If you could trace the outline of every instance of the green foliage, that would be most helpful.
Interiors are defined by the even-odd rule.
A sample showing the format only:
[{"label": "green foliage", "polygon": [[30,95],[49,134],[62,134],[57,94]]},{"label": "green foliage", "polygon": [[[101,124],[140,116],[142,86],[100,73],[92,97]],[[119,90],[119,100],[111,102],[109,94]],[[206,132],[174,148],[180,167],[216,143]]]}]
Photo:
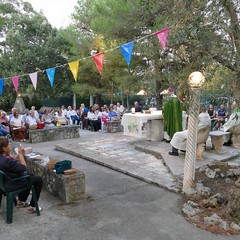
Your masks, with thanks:
[{"label": "green foliage", "polygon": [[[8,16],[5,19],[1,34],[4,40],[0,42],[0,61],[1,77],[5,79],[5,84],[9,90],[7,95],[2,95],[5,101],[9,101],[9,98],[14,98],[15,92],[12,83],[11,76],[20,76],[19,87],[20,92],[30,92],[37,98],[41,98],[45,97],[52,98],[56,96],[66,95],[70,94],[69,84],[73,83],[71,74],[67,68],[57,68],[55,76],[54,87],[51,87],[47,76],[43,70],[55,66],[67,64],[67,61],[63,55],[63,53],[69,51],[69,42],[60,35],[57,34],[57,30],[52,28],[45,17],[41,14],[34,12],[30,4],[19,1],[14,2],[19,4],[13,4],[10,2],[4,5],[3,16]],[[38,76],[37,91],[33,89],[31,80],[27,74],[38,71]]]}]

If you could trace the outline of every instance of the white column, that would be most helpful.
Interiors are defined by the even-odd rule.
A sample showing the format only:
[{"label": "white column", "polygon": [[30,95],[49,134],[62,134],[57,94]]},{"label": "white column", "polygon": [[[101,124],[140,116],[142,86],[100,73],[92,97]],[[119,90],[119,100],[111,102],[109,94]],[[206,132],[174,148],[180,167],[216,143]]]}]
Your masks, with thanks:
[{"label": "white column", "polygon": [[93,95],[90,95],[90,106],[93,106],[94,102],[94,98]]},{"label": "white column", "polygon": [[77,107],[76,106],[76,94],[74,92],[73,97],[73,106]]},{"label": "white column", "polygon": [[183,187],[183,191],[186,192],[186,190],[190,188],[194,188],[195,172],[196,153],[197,149],[197,136],[198,130],[197,125],[198,127],[199,104],[200,106],[199,97],[200,93],[199,90],[196,90],[194,95],[192,104],[190,107],[189,119],[188,124],[187,142],[184,169]]}]

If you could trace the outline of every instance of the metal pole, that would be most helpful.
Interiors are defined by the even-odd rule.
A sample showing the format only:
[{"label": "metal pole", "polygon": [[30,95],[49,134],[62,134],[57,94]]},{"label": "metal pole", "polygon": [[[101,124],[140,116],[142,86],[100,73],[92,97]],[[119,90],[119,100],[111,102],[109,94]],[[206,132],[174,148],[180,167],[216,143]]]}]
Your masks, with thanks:
[{"label": "metal pole", "polygon": [[200,102],[199,97],[200,99],[200,90],[195,90],[192,104],[190,107],[188,126],[187,141],[186,152],[184,168],[183,189],[185,193],[187,189],[195,187],[194,186],[195,175],[195,171],[196,153],[197,148],[198,120]]}]

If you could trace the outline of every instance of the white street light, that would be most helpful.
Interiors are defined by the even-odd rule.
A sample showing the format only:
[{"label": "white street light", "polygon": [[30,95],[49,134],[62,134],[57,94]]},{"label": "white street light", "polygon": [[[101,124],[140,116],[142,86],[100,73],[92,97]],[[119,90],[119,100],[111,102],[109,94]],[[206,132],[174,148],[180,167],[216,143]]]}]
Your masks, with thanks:
[{"label": "white street light", "polygon": [[188,79],[189,83],[191,87],[194,92],[193,100],[191,105],[190,107],[188,125],[188,136],[187,141],[186,152],[184,168],[183,189],[184,193],[185,192],[190,188],[194,188],[195,172],[196,153],[197,147],[197,138],[198,130],[197,126],[198,120],[200,101],[199,100],[200,93],[200,90],[205,80],[205,78],[201,72],[194,72],[192,73],[191,73]]}]

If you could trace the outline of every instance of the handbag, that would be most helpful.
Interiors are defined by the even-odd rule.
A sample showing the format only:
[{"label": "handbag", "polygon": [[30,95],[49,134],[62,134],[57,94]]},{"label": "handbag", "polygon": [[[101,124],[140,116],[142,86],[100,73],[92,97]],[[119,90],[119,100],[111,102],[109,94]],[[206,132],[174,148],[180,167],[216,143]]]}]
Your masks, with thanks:
[{"label": "handbag", "polygon": [[37,128],[39,129],[43,129],[44,127],[44,123],[40,122],[38,123],[37,124]]},{"label": "handbag", "polygon": [[65,170],[67,170],[72,168],[72,162],[69,160],[64,160],[57,162],[55,165],[55,169],[57,174],[63,174]]}]

